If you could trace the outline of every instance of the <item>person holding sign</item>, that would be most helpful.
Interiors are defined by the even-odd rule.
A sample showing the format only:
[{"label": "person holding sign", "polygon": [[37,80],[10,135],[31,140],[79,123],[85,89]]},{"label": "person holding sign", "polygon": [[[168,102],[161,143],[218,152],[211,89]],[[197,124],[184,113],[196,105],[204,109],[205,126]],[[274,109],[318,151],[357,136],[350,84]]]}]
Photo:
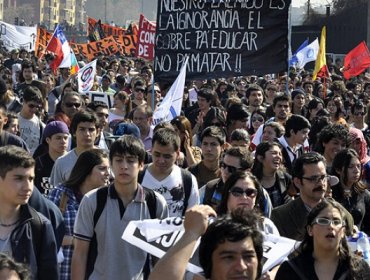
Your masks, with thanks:
[{"label": "person holding sign", "polygon": [[[255,226],[257,219],[256,214],[245,209],[239,209],[223,217],[219,218],[214,222],[210,223],[210,218],[217,215],[210,206],[203,205],[199,205],[192,208],[186,212],[184,224],[185,229],[185,233],[182,237],[160,260],[154,268],[148,280],[160,280],[165,279],[178,280],[183,279],[188,261],[192,254],[195,246],[199,237],[202,236],[199,247],[199,261],[204,271],[204,275],[206,279],[215,280],[241,279],[252,280],[260,279],[262,270],[263,242],[262,235]],[[195,276],[199,279],[204,279],[203,277]]]},{"label": "person holding sign", "polygon": [[286,279],[294,280],[317,279],[370,279],[370,268],[365,261],[353,255],[349,250],[347,243],[345,234],[346,216],[343,206],[333,200],[324,199],[312,209],[307,218],[304,239],[298,248],[293,254],[295,257],[283,263],[280,267],[276,275],[275,280]]}]

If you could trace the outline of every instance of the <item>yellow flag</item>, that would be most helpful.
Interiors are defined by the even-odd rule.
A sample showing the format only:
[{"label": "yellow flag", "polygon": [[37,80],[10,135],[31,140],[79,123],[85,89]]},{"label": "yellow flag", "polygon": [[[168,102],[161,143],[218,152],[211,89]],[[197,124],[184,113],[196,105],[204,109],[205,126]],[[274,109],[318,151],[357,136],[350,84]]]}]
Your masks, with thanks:
[{"label": "yellow flag", "polygon": [[313,74],[313,80],[316,80],[317,77],[323,77],[323,76],[327,77],[328,73],[326,61],[326,28],[327,27],[323,26],[321,34],[319,51],[315,64],[315,68]]}]

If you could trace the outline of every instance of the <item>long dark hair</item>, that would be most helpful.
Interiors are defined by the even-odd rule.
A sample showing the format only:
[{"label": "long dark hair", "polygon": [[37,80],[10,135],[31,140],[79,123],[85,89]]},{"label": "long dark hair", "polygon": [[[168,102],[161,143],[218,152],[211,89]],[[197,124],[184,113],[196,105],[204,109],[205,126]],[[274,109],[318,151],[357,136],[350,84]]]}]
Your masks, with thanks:
[{"label": "long dark hair", "polygon": [[255,176],[251,173],[246,171],[237,171],[233,173],[232,173],[225,183],[224,190],[220,204],[217,210],[218,215],[223,215],[228,213],[227,203],[230,195],[229,191],[236,183],[239,179],[243,179],[250,178],[254,184],[254,185],[257,190],[256,203],[254,209],[258,211],[256,212],[262,213],[265,205],[264,198],[263,188],[262,187]]},{"label": "long dark hair", "polygon": [[103,161],[103,159],[109,159],[108,154],[104,150],[98,149],[91,149],[81,153],[76,162],[67,181],[63,185],[73,190],[74,191],[78,191],[81,186],[86,179],[89,174],[91,173],[93,168],[97,165],[101,164]]},{"label": "long dark hair", "polygon": [[[346,217],[344,207],[339,203],[332,199],[323,199],[320,203],[315,206],[310,212],[307,218],[306,230],[305,235],[303,240],[295,252],[292,253],[292,256],[296,256],[305,253],[312,254],[314,250],[314,246],[313,237],[308,234],[308,228],[311,227],[314,220],[323,210],[330,207],[338,210],[341,216],[342,220],[346,221]],[[345,263],[345,267],[349,269],[351,277],[347,279],[363,279],[361,278],[357,278],[359,268],[359,264],[361,260],[350,252],[345,235],[340,242],[339,247],[339,259]]]},{"label": "long dark hair", "polygon": [[268,151],[275,146],[277,146],[280,150],[281,152],[281,146],[279,143],[275,142],[261,142],[256,148],[254,163],[252,169],[252,174],[255,175],[258,180],[261,180],[263,177],[263,166],[262,162],[258,159],[258,156],[262,156],[264,159],[267,151]]}]

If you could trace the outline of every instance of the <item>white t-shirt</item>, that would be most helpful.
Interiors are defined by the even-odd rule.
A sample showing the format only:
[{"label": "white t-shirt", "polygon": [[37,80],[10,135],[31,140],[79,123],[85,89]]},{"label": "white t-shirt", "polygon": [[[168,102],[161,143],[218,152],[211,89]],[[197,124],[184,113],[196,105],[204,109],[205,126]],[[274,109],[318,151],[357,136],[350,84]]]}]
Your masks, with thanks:
[{"label": "white t-shirt", "polygon": [[45,126],[36,115],[31,118],[32,119],[27,119],[23,118],[20,114],[18,114],[19,122],[19,126],[20,136],[27,144],[32,155],[41,142],[42,132]]},{"label": "white t-shirt", "polygon": [[[180,167],[174,165],[173,169],[170,175],[161,181],[156,180],[147,168],[141,185],[149,189],[151,189],[161,194],[165,198],[168,205],[170,217],[182,217],[184,205],[185,191],[184,191]],[[187,208],[188,210],[195,205],[199,204],[199,196],[198,185],[195,176],[191,174],[192,178],[192,186]]]}]

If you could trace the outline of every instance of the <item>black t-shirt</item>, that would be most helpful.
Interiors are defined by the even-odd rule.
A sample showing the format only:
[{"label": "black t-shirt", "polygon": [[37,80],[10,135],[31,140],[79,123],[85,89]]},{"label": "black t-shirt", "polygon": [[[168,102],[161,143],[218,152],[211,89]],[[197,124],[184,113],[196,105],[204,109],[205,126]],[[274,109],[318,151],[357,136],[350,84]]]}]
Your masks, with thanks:
[{"label": "black t-shirt", "polygon": [[43,155],[36,158],[35,171],[35,176],[34,183],[35,185],[41,193],[46,194],[47,194],[48,190],[52,187],[49,181],[49,179],[54,163],[49,154],[50,153],[47,153]]}]

